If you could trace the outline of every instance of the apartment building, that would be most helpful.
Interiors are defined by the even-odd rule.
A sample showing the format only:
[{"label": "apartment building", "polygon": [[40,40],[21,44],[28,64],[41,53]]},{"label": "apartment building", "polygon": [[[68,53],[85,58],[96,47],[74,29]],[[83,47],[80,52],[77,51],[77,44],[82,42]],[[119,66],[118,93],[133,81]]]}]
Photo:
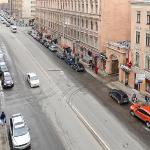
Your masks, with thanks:
[{"label": "apartment building", "polygon": [[150,94],[150,1],[146,0],[133,0],[135,1],[131,1],[131,42],[132,62],[132,70],[130,74],[129,75],[129,85],[134,88],[140,91],[145,94]]},{"label": "apartment building", "polygon": [[95,65],[98,65],[101,69],[105,69],[106,63],[106,52],[105,43],[109,41],[128,40],[130,39],[130,6],[128,0],[54,0],[37,0],[36,14],[38,30],[44,34],[48,35],[53,39],[57,38],[58,42],[62,45],[66,47],[68,46],[72,48],[73,52],[79,53],[85,62],[88,62],[94,59]]},{"label": "apartment building", "polygon": [[30,22],[28,21],[35,18],[35,14],[36,0],[10,0],[11,12],[12,15],[16,20],[21,21],[22,21],[27,24]]}]

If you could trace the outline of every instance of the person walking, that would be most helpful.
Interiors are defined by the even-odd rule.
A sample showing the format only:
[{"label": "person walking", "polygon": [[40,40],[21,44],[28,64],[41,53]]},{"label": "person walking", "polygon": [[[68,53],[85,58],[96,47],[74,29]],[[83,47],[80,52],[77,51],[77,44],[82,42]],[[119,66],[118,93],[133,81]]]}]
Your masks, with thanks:
[{"label": "person walking", "polygon": [[2,112],[0,118],[2,125],[3,126],[6,122],[6,116],[4,112]]},{"label": "person walking", "polygon": [[146,104],[149,105],[149,98],[146,94],[145,98]]},{"label": "person walking", "polygon": [[137,101],[137,97],[135,93],[134,92],[131,98],[131,101],[134,103],[138,102]]}]

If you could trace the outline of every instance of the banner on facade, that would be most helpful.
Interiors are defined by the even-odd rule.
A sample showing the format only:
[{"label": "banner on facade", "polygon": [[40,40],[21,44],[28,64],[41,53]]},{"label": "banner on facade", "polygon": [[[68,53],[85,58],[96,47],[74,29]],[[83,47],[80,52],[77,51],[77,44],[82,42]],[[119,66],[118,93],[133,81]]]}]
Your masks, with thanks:
[{"label": "banner on facade", "polygon": [[142,74],[136,74],[136,83],[139,84],[143,82],[144,79],[145,81],[145,74],[143,73],[144,74],[140,73]]}]

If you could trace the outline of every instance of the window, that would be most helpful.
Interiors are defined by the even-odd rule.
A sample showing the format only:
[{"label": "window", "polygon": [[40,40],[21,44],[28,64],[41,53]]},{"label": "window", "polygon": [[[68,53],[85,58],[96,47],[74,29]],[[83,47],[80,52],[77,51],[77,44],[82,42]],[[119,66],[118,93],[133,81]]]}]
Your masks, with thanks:
[{"label": "window", "polygon": [[88,28],[88,20],[86,20],[86,28]]},{"label": "window", "polygon": [[96,21],[95,24],[96,31],[98,31],[98,23]]},{"label": "window", "polygon": [[146,32],[146,46],[150,46],[150,34],[147,34]]},{"label": "window", "polygon": [[136,43],[139,44],[140,42],[140,32],[138,31],[136,31]]},{"label": "window", "polygon": [[82,27],[84,27],[84,20],[82,18]]},{"label": "window", "polygon": [[88,13],[88,4],[86,4],[86,13]]},{"label": "window", "polygon": [[138,109],[139,112],[149,117],[150,117],[150,113],[149,115],[145,110],[141,109]]},{"label": "window", "polygon": [[91,30],[93,30],[93,22],[91,20]]},{"label": "window", "polygon": [[84,12],[84,3],[82,3],[82,12]]},{"label": "window", "polygon": [[137,11],[137,23],[140,23],[140,18],[141,12],[139,11]]},{"label": "window", "polygon": [[138,66],[139,66],[139,54],[140,53],[136,52],[135,61],[135,65]]},{"label": "window", "polygon": [[150,25],[150,11],[148,11],[147,14],[147,24]]},{"label": "window", "polygon": [[150,56],[146,56],[145,61],[145,69],[150,70]]}]

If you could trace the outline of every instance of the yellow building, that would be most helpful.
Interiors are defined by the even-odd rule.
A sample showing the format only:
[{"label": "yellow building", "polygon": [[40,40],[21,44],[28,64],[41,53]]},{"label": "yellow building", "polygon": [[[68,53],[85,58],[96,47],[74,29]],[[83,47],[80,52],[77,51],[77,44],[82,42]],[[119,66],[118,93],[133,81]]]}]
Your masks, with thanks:
[{"label": "yellow building", "polygon": [[36,15],[38,28],[39,32],[50,35],[52,39],[57,38],[59,43],[63,45],[71,47],[73,51],[78,53],[83,56],[83,61],[88,62],[92,59],[99,59],[95,61],[101,69],[105,69],[106,59],[106,53],[105,43],[108,41],[128,40],[130,36],[130,6],[128,0],[69,0],[37,0],[37,7],[36,11],[37,11]]},{"label": "yellow building", "polygon": [[135,1],[131,1],[131,42],[132,62],[132,70],[129,76],[130,80],[130,82],[129,84],[131,87],[136,89],[143,93],[149,94],[150,92],[150,1],[144,0],[138,1],[140,0],[133,0]]}]

